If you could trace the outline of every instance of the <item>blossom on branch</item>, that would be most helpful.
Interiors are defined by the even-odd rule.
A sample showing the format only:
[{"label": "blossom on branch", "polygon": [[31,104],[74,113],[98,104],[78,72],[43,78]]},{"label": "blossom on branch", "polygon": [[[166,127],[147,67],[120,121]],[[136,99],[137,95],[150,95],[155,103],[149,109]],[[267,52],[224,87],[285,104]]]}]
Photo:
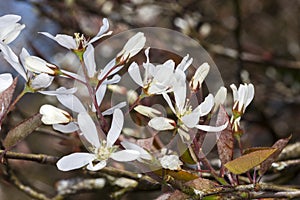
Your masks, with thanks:
[{"label": "blossom on branch", "polygon": [[58,34],[55,36],[52,35],[46,32],[39,32],[42,34],[46,36],[55,41],[62,46],[70,50],[82,50],[86,48],[89,45],[103,37],[111,34],[113,32],[107,32],[109,28],[109,23],[107,19],[105,18],[103,18],[103,24],[100,28],[97,34],[92,39],[88,40],[87,40],[83,34],[81,36],[79,33],[75,33],[74,35],[75,37],[63,34]]},{"label": "blossom on branch", "polygon": [[231,88],[233,92],[233,99],[234,103],[233,108],[234,116],[236,113],[237,117],[238,117],[245,112],[247,106],[250,104],[254,97],[254,88],[253,84],[248,84],[244,83],[246,84],[240,84],[239,88],[237,90],[237,87],[233,84],[230,85]]},{"label": "blossom on branch", "polygon": [[41,119],[44,124],[48,125],[57,124],[61,124],[68,123],[72,121],[72,119],[71,115],[67,112],[61,109],[60,109],[48,104],[44,104],[46,105],[41,106],[39,113],[43,116],[42,117]]},{"label": "blossom on branch", "polygon": [[8,44],[15,40],[23,29],[26,27],[24,26],[26,25],[17,23],[17,22],[21,20],[21,16],[9,14],[0,17],[0,41],[5,44]]},{"label": "blossom on branch", "polygon": [[99,140],[97,129],[92,119],[87,112],[79,113],[78,118],[78,123],[83,136],[90,145],[89,150],[93,153],[73,153],[69,155],[63,157],[57,162],[57,166],[59,170],[64,171],[68,171],[76,169],[83,167],[87,165],[87,169],[93,171],[100,170],[107,165],[108,160],[111,159],[122,162],[127,162],[135,160],[140,157],[140,152],[133,150],[122,150],[118,151],[118,146],[113,144],[117,141],[123,127],[124,119],[123,112],[119,109],[114,110],[112,124],[107,136],[106,140]]}]

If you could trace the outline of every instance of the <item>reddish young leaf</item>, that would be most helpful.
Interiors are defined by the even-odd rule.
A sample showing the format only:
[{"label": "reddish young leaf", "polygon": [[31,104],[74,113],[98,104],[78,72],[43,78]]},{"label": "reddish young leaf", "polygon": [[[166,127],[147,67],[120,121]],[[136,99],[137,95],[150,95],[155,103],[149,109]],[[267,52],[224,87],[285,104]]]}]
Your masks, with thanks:
[{"label": "reddish young leaf", "polygon": [[240,174],[244,173],[260,164],[268,158],[278,149],[274,148],[271,148],[271,147],[268,149],[258,150],[241,156],[231,161],[230,161],[224,165],[229,171],[235,174]]},{"label": "reddish young leaf", "polygon": [[269,169],[272,164],[278,157],[281,152],[286,146],[291,138],[291,136],[287,137],[289,138],[280,139],[275,143],[274,143],[272,147],[277,149],[270,157],[263,162],[262,162],[260,167],[259,174],[262,175]]},{"label": "reddish young leaf", "polygon": [[5,139],[4,140],[3,144],[6,149],[7,150],[11,148],[17,144],[19,142],[23,140],[37,128],[42,124],[41,119],[41,114],[38,113],[22,122],[18,125],[9,131]]},{"label": "reddish young leaf", "polygon": [[[220,160],[223,165],[232,160],[233,154],[234,140],[230,123],[229,122],[227,128],[222,131],[217,133],[217,147]],[[224,124],[228,121],[229,121],[229,118],[223,106],[220,106],[220,107],[217,118],[216,125],[216,126],[220,126]]]},{"label": "reddish young leaf", "polygon": [[18,78],[16,77],[11,85],[5,90],[0,94],[0,124],[5,117],[11,102],[16,86]]}]

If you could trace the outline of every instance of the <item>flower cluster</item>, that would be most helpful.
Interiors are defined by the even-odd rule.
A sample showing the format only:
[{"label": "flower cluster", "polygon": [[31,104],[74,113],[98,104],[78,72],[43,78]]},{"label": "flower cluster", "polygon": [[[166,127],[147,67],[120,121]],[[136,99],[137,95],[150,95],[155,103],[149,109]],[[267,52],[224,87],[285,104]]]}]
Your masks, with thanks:
[{"label": "flower cluster", "polygon": [[[25,87],[19,97],[29,92],[38,92],[44,95],[56,97],[63,107],[61,108],[48,104],[41,106],[39,112],[42,116],[41,121],[46,125],[52,125],[53,129],[63,133],[77,133],[89,152],[75,152],[61,158],[57,163],[58,170],[67,171],[84,167],[93,171],[100,170],[108,164],[110,160],[125,162],[135,161],[153,167],[159,167],[170,170],[180,170],[185,161],[180,157],[183,149],[176,150],[166,147],[155,153],[151,150],[158,148],[141,146],[136,144],[137,140],[126,136],[119,137],[124,127],[124,115],[129,115],[121,110],[127,103],[122,101],[104,111],[101,110],[101,105],[109,85],[117,85],[122,77],[118,74],[120,70],[129,65],[127,71],[131,78],[139,87],[141,92],[131,106],[137,112],[149,118],[148,125],[151,129],[160,132],[171,130],[173,134],[179,136],[178,144],[188,149],[195,137],[190,133],[195,131],[199,134],[205,132],[222,132],[230,122],[235,134],[240,130],[240,119],[246,108],[252,100],[254,95],[254,88],[252,84],[243,84],[237,89],[235,85],[231,85],[234,101],[232,119],[221,124],[210,124],[210,119],[226,101],[227,91],[226,87],[221,87],[215,96],[210,93],[198,103],[191,103],[196,94],[201,92],[202,85],[210,69],[210,65],[206,62],[200,65],[189,80],[187,75],[193,59],[186,55],[179,64],[170,59],[160,64],[151,64],[149,56],[151,48],[146,48],[144,52],[146,60],[141,66],[136,62],[129,63],[130,59],[137,54],[144,48],[146,41],[144,34],[139,32],[129,39],[120,52],[102,68],[98,69],[95,60],[95,51],[93,43],[102,38],[112,34],[109,30],[109,23],[107,19],[103,19],[103,24],[96,35],[90,40],[82,34],[76,33],[72,36],[61,34],[54,36],[46,32],[39,33],[55,41],[75,54],[80,62],[83,74],[76,74],[66,70],[37,56],[30,55],[24,47],[18,57],[9,45],[20,33],[25,26],[18,23],[21,18],[15,15],[0,16],[0,50],[3,57],[25,81]],[[86,101],[76,94],[78,88],[70,88],[60,87],[55,90],[47,90],[57,76],[78,81],[88,92],[90,99]],[[155,96],[160,96],[171,111],[164,117],[161,112],[145,104],[141,100],[146,97],[151,98]],[[13,84],[13,76],[9,73],[0,74],[0,94]],[[107,119],[112,119],[109,127]]]}]

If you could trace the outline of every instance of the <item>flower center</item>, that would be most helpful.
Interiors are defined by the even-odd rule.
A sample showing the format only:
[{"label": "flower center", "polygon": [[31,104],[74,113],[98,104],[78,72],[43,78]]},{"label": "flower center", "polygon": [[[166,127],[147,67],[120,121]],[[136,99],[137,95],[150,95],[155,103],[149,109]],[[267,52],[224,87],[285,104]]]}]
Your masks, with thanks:
[{"label": "flower center", "polygon": [[107,160],[113,152],[114,153],[118,148],[118,146],[114,146],[110,147],[107,146],[107,142],[105,140],[101,142],[101,146],[95,149],[95,151],[94,151],[97,157],[97,159],[101,161],[102,160]]},{"label": "flower center", "polygon": [[76,46],[78,50],[83,49],[86,47],[86,43],[87,43],[86,39],[82,33],[80,37],[80,34],[78,33],[74,33],[76,44]]}]

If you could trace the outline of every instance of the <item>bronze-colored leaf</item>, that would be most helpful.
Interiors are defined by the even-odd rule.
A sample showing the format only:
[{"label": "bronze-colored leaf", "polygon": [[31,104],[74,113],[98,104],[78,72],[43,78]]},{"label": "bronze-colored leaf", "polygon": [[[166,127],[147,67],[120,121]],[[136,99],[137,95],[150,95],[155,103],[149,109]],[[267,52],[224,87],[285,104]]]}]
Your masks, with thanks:
[{"label": "bronze-colored leaf", "polygon": [[[227,128],[222,131],[216,133],[217,135],[217,147],[220,160],[223,165],[232,160],[233,156],[233,154],[234,140],[230,123],[229,122]],[[224,107],[221,104],[218,114],[216,124],[216,126],[220,126],[224,124],[229,121],[229,118],[226,112]]]},{"label": "bronze-colored leaf", "polygon": [[291,138],[291,136],[287,137],[289,138],[280,139],[275,143],[274,143],[272,147],[277,149],[274,153],[263,162],[262,162],[260,167],[259,174],[262,175],[269,169],[272,164],[278,157],[281,152],[286,146]]},{"label": "bronze-colored leaf", "polygon": [[16,77],[11,85],[5,90],[0,94],[0,125],[2,121],[4,119],[6,115],[12,99],[17,83],[18,78]]},{"label": "bronze-colored leaf", "polygon": [[17,144],[19,142],[23,140],[37,128],[42,124],[41,119],[41,113],[40,115],[39,113],[34,115],[28,119],[25,120],[9,131],[5,139],[4,140],[3,144],[6,149],[7,150],[11,148]]},{"label": "bronze-colored leaf", "polygon": [[230,161],[224,165],[229,171],[235,174],[240,174],[244,173],[260,164],[268,158],[278,149],[274,148],[271,148],[271,147],[268,149],[258,150],[241,156],[231,161]]}]

